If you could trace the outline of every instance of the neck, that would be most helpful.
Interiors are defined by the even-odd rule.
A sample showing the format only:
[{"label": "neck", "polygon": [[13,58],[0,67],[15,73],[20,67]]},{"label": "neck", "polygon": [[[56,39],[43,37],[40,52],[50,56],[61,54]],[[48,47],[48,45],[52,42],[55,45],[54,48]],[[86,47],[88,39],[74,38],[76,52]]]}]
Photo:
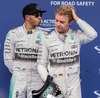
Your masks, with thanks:
[{"label": "neck", "polygon": [[25,23],[25,29],[28,30],[34,30],[36,28],[32,26],[28,23]]},{"label": "neck", "polygon": [[64,31],[60,31],[62,32],[57,31],[57,28],[56,31],[60,34],[67,34],[69,30],[69,29]]}]

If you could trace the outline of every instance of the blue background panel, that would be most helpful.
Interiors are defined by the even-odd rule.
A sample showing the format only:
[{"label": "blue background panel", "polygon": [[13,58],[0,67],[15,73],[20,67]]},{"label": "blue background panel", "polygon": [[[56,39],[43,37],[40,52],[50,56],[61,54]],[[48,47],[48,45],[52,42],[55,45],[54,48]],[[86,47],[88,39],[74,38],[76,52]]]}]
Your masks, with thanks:
[{"label": "blue background panel", "polygon": [[[11,76],[11,74],[8,70],[4,64],[3,57],[3,46],[5,38],[6,35],[9,30],[18,26],[22,25],[24,21],[22,15],[22,10],[24,6],[32,2],[37,3],[38,3],[41,9],[47,10],[47,12],[43,14],[43,20],[40,26],[47,29],[48,30],[52,30],[54,27],[54,13],[56,8],[61,5],[67,5],[71,4],[75,6],[77,14],[79,17],[87,22],[92,26],[94,27],[94,28],[98,33],[98,37],[93,41],[92,42],[82,46],[81,51],[81,76],[82,92],[83,98],[99,98],[100,96],[100,56],[100,33],[99,35],[100,29],[100,21],[99,23],[100,17],[100,1],[98,0],[15,0],[1,0],[0,3],[0,98],[8,98],[9,88],[9,84]],[[73,29],[80,29],[76,23],[74,21],[71,27]]]}]

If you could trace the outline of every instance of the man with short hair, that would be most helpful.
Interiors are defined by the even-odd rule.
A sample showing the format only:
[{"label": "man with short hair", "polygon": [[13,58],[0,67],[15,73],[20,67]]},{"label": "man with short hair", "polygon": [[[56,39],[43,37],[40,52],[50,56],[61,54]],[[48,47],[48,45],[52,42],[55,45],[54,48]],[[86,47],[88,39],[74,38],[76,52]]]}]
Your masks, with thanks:
[{"label": "man with short hair", "polygon": [[[80,76],[80,49],[82,44],[85,44],[92,41],[93,40],[97,37],[97,32],[87,23],[78,17],[73,6],[62,6],[58,7],[55,13],[55,30],[50,34],[46,35],[46,37],[42,40],[43,42],[39,51],[42,51],[38,54],[40,55],[38,61],[38,70],[43,80],[44,81],[45,81],[49,73],[53,78],[53,81],[58,84],[61,91],[64,96],[64,98],[82,98],[81,95]],[[70,27],[73,21],[77,21],[76,22],[81,29],[82,30],[72,30]],[[48,65],[48,60],[50,63],[49,67]]]},{"label": "man with short hair", "polygon": [[42,40],[42,38],[47,32],[44,31],[38,27],[40,25],[41,21],[42,14],[47,11],[43,11],[39,8],[38,4],[34,3],[30,3],[23,8],[22,13],[24,19],[24,23],[23,25],[16,28],[10,30],[7,35],[5,40],[4,47],[4,60],[5,64],[9,70],[12,74],[12,76],[10,86],[10,91],[9,98],[26,98],[27,95],[27,98],[32,98],[32,90],[36,90],[40,89],[43,85],[43,82],[41,78],[38,73],[37,68],[37,63],[36,65],[37,59],[38,47]]}]

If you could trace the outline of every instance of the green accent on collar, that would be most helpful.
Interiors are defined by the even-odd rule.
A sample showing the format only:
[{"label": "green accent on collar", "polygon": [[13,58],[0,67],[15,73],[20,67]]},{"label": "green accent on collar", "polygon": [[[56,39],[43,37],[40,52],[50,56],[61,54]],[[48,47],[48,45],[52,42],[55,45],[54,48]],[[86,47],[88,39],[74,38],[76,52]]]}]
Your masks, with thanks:
[{"label": "green accent on collar", "polygon": [[32,34],[32,30],[28,30],[30,31],[27,31],[27,34]]},{"label": "green accent on collar", "polygon": [[63,35],[66,39],[67,35],[66,34]]}]

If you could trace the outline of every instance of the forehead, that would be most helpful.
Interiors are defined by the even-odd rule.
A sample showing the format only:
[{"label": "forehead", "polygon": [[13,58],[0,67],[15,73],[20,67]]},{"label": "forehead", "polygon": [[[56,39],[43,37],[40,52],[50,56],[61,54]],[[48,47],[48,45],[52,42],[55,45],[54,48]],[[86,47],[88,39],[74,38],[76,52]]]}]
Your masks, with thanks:
[{"label": "forehead", "polygon": [[63,21],[68,21],[68,19],[69,19],[67,15],[62,15],[56,14],[55,17],[56,20]]}]

